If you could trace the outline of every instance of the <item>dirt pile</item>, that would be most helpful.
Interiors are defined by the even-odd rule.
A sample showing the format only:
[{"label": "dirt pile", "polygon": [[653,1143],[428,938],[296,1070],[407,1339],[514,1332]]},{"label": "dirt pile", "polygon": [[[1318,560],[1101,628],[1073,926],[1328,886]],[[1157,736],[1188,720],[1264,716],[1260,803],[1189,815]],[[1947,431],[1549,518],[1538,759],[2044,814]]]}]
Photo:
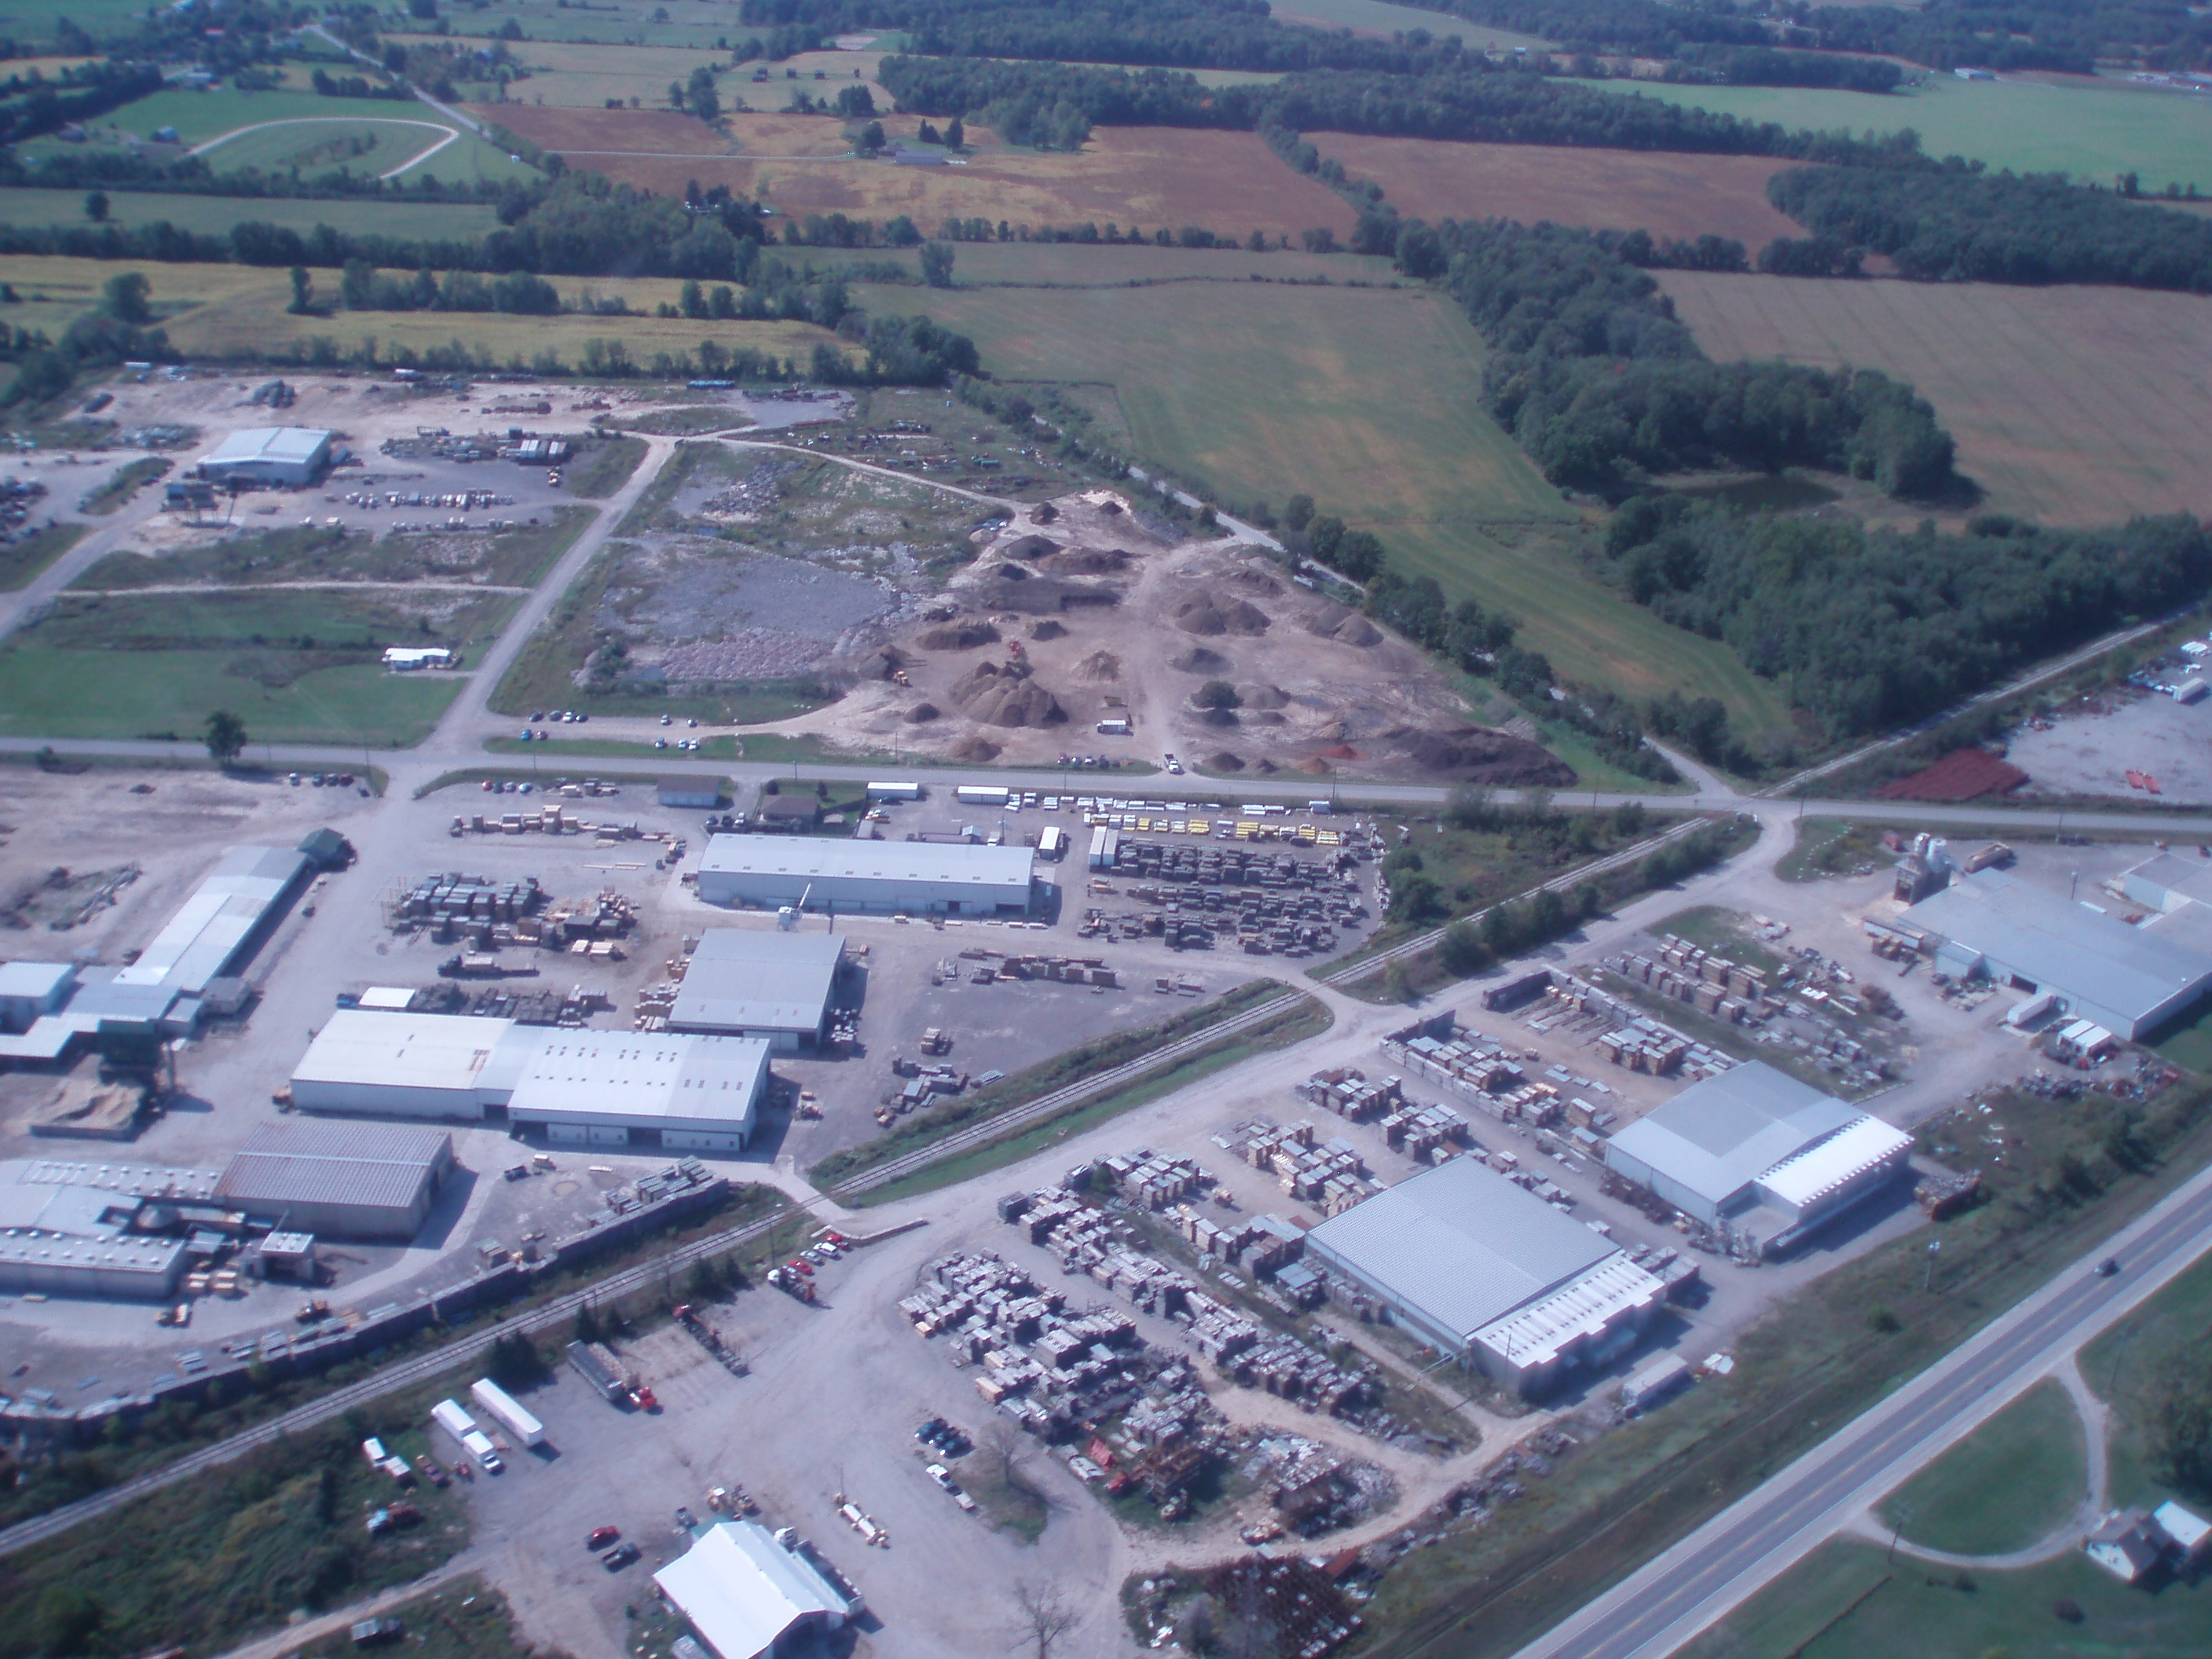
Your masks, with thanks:
[{"label": "dirt pile", "polygon": [[1048,641],[1064,636],[1068,631],[1059,621],[1048,618],[1034,622],[1027,631],[1030,641]]},{"label": "dirt pile", "polygon": [[1109,652],[1100,650],[1085,658],[1076,665],[1074,672],[1079,678],[1093,682],[1115,681],[1121,678],[1121,663],[1120,659]]},{"label": "dirt pile", "polygon": [[1194,647],[1170,660],[1168,666],[1186,672],[1218,676],[1226,672],[1233,667],[1232,660],[1220,653],[1202,647]]},{"label": "dirt pile", "polygon": [[963,650],[998,642],[1001,637],[998,629],[988,621],[970,620],[951,623],[927,630],[917,637],[915,643],[921,648],[928,650]]},{"label": "dirt pile", "polygon": [[1407,760],[1421,769],[1462,781],[1502,786],[1558,787],[1573,784],[1577,775],[1571,768],[1536,744],[1488,727],[1462,727],[1440,732],[1400,729],[1385,735],[1403,746]]},{"label": "dirt pile", "polygon": [[1002,556],[1012,559],[1038,559],[1061,550],[1062,544],[1042,535],[1032,534],[1018,538],[1001,550]]},{"label": "dirt pile", "polygon": [[1170,613],[1170,620],[1183,631],[1201,636],[1237,635],[1254,637],[1265,634],[1270,623],[1266,613],[1243,599],[1226,599],[1203,590],[1179,603]]},{"label": "dirt pile", "polygon": [[1224,750],[1216,751],[1206,758],[1204,765],[1211,770],[1224,772],[1240,772],[1244,769],[1244,763],[1233,752]]},{"label": "dirt pile", "polygon": [[1255,568],[1248,567],[1236,572],[1228,579],[1231,584],[1243,593],[1262,598],[1279,595],[1284,591],[1280,583],[1265,571]]},{"label": "dirt pile", "polygon": [[985,763],[994,759],[1002,752],[999,744],[981,737],[973,737],[963,741],[951,750],[952,758],[970,763]]},{"label": "dirt pile", "polygon": [[1010,728],[1038,727],[1064,722],[1066,714],[1051,693],[1021,671],[986,662],[980,664],[952,685],[948,695],[956,706],[972,719],[984,724]]},{"label": "dirt pile", "polygon": [[1054,552],[1037,559],[1038,568],[1060,574],[1105,574],[1124,571],[1130,561],[1130,555],[1122,549],[1080,548]]},{"label": "dirt pile", "polygon": [[1286,707],[1291,702],[1290,695],[1279,686],[1263,684],[1237,687],[1237,691],[1242,706],[1247,709],[1273,710]]},{"label": "dirt pile", "polygon": [[936,720],[941,717],[941,711],[933,704],[925,701],[917,704],[907,713],[904,718],[908,723],[923,724]]},{"label": "dirt pile", "polygon": [[1361,614],[1341,605],[1326,605],[1307,619],[1304,625],[1308,633],[1359,648],[1368,647],[1382,641],[1384,635]]},{"label": "dirt pile", "polygon": [[1010,611],[1028,614],[1048,614],[1087,605],[1110,605],[1118,603],[1120,595],[1110,588],[1073,583],[1051,577],[1035,575],[1015,566],[1001,564],[992,567],[972,586],[963,588],[963,598],[978,610]]}]

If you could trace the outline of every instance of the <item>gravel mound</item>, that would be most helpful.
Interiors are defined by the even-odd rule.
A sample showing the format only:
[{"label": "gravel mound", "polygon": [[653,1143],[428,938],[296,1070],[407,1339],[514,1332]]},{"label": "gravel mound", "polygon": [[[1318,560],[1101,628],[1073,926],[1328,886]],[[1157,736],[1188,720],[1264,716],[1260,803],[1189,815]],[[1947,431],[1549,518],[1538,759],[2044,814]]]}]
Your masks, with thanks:
[{"label": "gravel mound", "polygon": [[1169,666],[1182,672],[1213,676],[1224,674],[1233,667],[1232,660],[1220,653],[1202,647],[1194,647],[1177,657],[1170,659]]},{"label": "gravel mound", "polygon": [[1008,728],[1040,727],[1066,721],[1066,715],[1050,692],[1024,673],[987,662],[979,664],[950,689],[949,697],[963,712],[981,723]]},{"label": "gravel mound", "polygon": [[998,642],[1001,637],[996,627],[986,621],[972,620],[951,623],[927,630],[917,637],[916,643],[921,648],[930,650],[963,650]]},{"label": "gravel mound", "polygon": [[1033,641],[1047,641],[1064,636],[1067,631],[1064,625],[1055,620],[1047,618],[1033,622],[1029,629],[1029,638]]},{"label": "gravel mound", "polygon": [[1109,652],[1099,650],[1076,665],[1074,672],[1079,678],[1092,681],[1115,681],[1121,678],[1121,663],[1120,659]]}]

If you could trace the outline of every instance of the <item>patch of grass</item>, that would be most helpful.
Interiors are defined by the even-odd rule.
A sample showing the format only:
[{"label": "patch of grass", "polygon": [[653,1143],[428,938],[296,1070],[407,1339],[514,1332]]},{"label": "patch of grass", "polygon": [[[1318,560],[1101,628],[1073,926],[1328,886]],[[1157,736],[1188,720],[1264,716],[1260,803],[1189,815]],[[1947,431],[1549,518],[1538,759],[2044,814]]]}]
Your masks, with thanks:
[{"label": "patch of grass", "polygon": [[1877,867],[1893,863],[1898,856],[1881,845],[1882,826],[1857,820],[1814,817],[1797,821],[1795,846],[1775,866],[1778,879],[1802,884],[1850,873],[1870,863]]},{"label": "patch of grass", "polygon": [[89,527],[80,524],[57,523],[32,532],[0,549],[0,591],[15,592],[26,587],[87,534]]},{"label": "patch of grass", "polygon": [[1334,1018],[1323,1004],[1307,998],[1296,1008],[1237,1039],[1173,1064],[1128,1086],[1043,1120],[1012,1134],[857,1197],[854,1205],[863,1208],[951,1186],[1021,1161],[1054,1144],[1084,1133],[1137,1107],[1235,1066],[1256,1054],[1291,1046],[1328,1030]]},{"label": "patch of grass", "polygon": [[1720,906],[1699,906],[1680,912],[1653,925],[1650,931],[1656,935],[1670,934],[1743,965],[1756,968],[1772,976],[1784,966],[1784,957],[1765,945],[1752,939],[1746,930],[1753,924],[1748,915]]},{"label": "patch of grass", "polygon": [[737,429],[753,425],[752,417],[742,410],[725,405],[696,405],[653,410],[642,416],[622,418],[618,422],[625,430],[646,434],[681,436]]},{"label": "patch of grass", "polygon": [[162,457],[149,456],[135,459],[118,470],[109,479],[83,498],[79,510],[98,515],[112,514],[128,502],[143,485],[165,477],[174,463]]},{"label": "patch of grass", "polygon": [[[1483,1528],[1413,1553],[1391,1571],[1368,1611],[1375,1659],[1419,1651],[1482,1659],[1508,1654],[1687,1532],[1921,1370],[2186,1180],[2212,1155],[2212,1086],[2174,1087],[2143,1108],[2098,1095],[2064,1103],[2010,1096],[1993,1103],[2006,1129],[2005,1163],[1984,1169],[1984,1204],[1934,1226],[1944,1246],[1932,1288],[1924,1289],[1925,1229],[1825,1273],[1741,1333],[1733,1346],[1738,1367],[1729,1379],[1707,1381],[1653,1416],[1616,1430],[1568,1462],[1514,1507],[1510,1524]],[[1987,1119],[1948,1113],[1923,1127],[1922,1151],[1953,1158]],[[1948,1643],[1893,1632],[1887,1646],[1824,1650],[1891,1654],[1980,1653],[1989,1638]],[[2112,1126],[2130,1111],[2138,1148],[2124,1168],[2103,1151]],[[2051,1571],[2081,1563],[2085,1586],[2105,1576],[2076,1555]],[[1896,1329],[1875,1329],[1868,1316],[1887,1309]]]},{"label": "patch of grass", "polygon": [[[109,190],[108,222],[127,230],[164,221],[182,230],[205,234],[224,234],[242,220],[249,219],[307,234],[319,224],[343,224],[354,235],[386,235],[395,239],[472,242],[498,226],[495,210],[489,204],[393,200],[260,198],[256,198]],[[5,189],[0,191],[0,218],[18,227],[86,225],[83,191]]]},{"label": "patch of grass", "polygon": [[550,522],[490,533],[383,535],[317,526],[275,529],[149,556],[135,553],[114,553],[94,566],[71,585],[74,589],[108,592],[190,582],[228,586],[307,581],[397,582],[426,579],[445,582],[477,581],[497,586],[534,587],[595,515],[592,508],[566,507],[556,509]]},{"label": "patch of grass", "polygon": [[2087,1494],[2085,1428],[2063,1385],[2046,1378],[1890,1495],[1878,1510],[1882,1521],[1914,1543],[1954,1554],[1993,1555],[2023,1549],[2045,1539],[2078,1510]]},{"label": "patch of grass", "polygon": [[[415,790],[412,798],[419,799],[447,788],[477,785],[485,781],[528,782],[538,787],[551,787],[568,780],[563,777],[549,778],[541,773],[491,767],[469,767],[442,773]],[[622,784],[654,785],[658,779],[646,775],[598,772],[592,775],[603,781]]]},{"label": "patch of grass", "polygon": [[1126,1063],[1164,1045],[1196,1034],[1282,992],[1284,987],[1271,979],[1249,981],[1217,998],[1181,1010],[1155,1024],[1096,1038],[947,1104],[910,1115],[868,1143],[831,1153],[809,1170],[809,1180],[825,1189],[884,1163],[912,1153],[957,1130],[969,1128],[1016,1106]]},{"label": "patch of grass", "polygon": [[625,436],[590,442],[575,452],[564,473],[564,485],[571,495],[587,499],[600,499],[612,495],[623,486],[648,452],[647,445],[640,438]]},{"label": "patch of grass", "polygon": [[[1681,1659],[1893,1659],[1899,1656],[2014,1656],[2016,1659],[2087,1659],[2087,1656],[2126,1656],[2128,1659],[2191,1659],[2212,1648],[2212,1581],[2172,1583],[2152,1592],[2126,1585],[2075,1551],[2031,1569],[1966,1574],[1900,1559],[1888,1565],[1878,1544],[1832,1540],[1681,1650]],[[2068,1601],[2080,1610],[2080,1622],[2059,1619],[2053,1610]]]},{"label": "patch of grass", "polygon": [[[393,1607],[386,1616],[398,1617],[405,1626],[408,1659],[527,1659],[535,1653],[551,1659],[558,1650],[537,1649],[520,1634],[507,1597],[478,1577],[455,1579],[428,1595]],[[297,1650],[303,1659],[355,1659],[356,1650],[346,1632],[337,1632]]]},{"label": "patch of grass", "polygon": [[2179,1276],[2122,1321],[2106,1330],[2082,1349],[2076,1360],[2085,1382],[2112,1407],[2114,1419],[2109,1448],[2112,1498],[2116,1504],[2155,1504],[2172,1496],[2200,1507],[2203,1494],[2184,1493],[2157,1479],[2151,1468],[2145,1436],[2155,1407],[2150,1396],[2152,1382],[2173,1356],[2196,1346],[2212,1328],[2212,1258],[2207,1258]]},{"label": "patch of grass", "polygon": [[2185,1015],[2156,1035],[2149,1045],[2160,1057],[2199,1074],[2212,1073],[2212,1007],[2200,1006],[2197,1011]]}]

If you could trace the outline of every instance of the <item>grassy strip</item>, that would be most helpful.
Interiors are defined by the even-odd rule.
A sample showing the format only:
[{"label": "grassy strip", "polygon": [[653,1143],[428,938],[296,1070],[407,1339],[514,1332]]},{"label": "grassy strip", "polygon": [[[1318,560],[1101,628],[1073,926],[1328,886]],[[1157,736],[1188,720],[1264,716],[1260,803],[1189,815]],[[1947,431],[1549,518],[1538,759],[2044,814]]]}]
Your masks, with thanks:
[{"label": "grassy strip", "polygon": [[1159,1048],[1203,1031],[1283,991],[1283,985],[1263,978],[1238,987],[1221,996],[1186,1009],[1158,1024],[1095,1039],[944,1106],[914,1115],[865,1145],[833,1152],[812,1167],[807,1176],[815,1186],[826,1189],[879,1164],[917,1151],[957,1130],[968,1128],[1011,1109],[1135,1060]]},{"label": "grassy strip", "polygon": [[1984,1167],[1984,1204],[1933,1227],[1943,1247],[1931,1286],[1925,1279],[1929,1230],[1918,1231],[1825,1274],[1741,1334],[1734,1346],[1738,1368],[1577,1455],[1513,1508],[1508,1520],[1416,1553],[1392,1572],[1370,1608],[1366,1656],[1452,1653],[1458,1659],[1510,1654],[1731,1503],[1933,1362],[2179,1185],[2212,1158],[2212,1085],[2172,1088],[2146,1107],[2094,1093],[2070,1103],[1999,1096],[1987,1116],[1969,1109],[1931,1121],[1918,1136],[1922,1152],[1964,1165],[1981,1157],[1990,1124],[2002,1124],[2003,1162]]},{"label": "grassy strip", "polygon": [[165,477],[173,464],[172,460],[159,456],[146,456],[128,463],[81,501],[80,510],[91,514],[107,515],[118,511],[143,486]]},{"label": "grassy strip", "polygon": [[27,586],[71,548],[90,528],[81,524],[52,524],[0,549],[0,592],[16,592]]},{"label": "grassy strip", "polygon": [[1206,1049],[1099,1098],[1051,1115],[1001,1139],[993,1141],[853,1199],[855,1207],[866,1207],[951,1186],[1021,1161],[1050,1146],[1084,1133],[1128,1110],[1232,1066],[1256,1054],[1291,1046],[1328,1030],[1334,1018],[1325,1006],[1309,997],[1293,1009],[1219,1047]]},{"label": "grassy strip", "polygon": [[[427,1595],[392,1607],[385,1616],[398,1617],[404,1626],[408,1659],[526,1659],[537,1651],[516,1630],[512,1607],[504,1595],[477,1576],[458,1577]],[[356,1650],[346,1632],[337,1632],[298,1650],[301,1659],[352,1659]]]},{"label": "grassy strip", "polygon": [[[722,1206],[680,1218],[680,1224],[636,1240],[619,1254],[553,1273],[534,1284],[526,1299],[487,1305],[454,1321],[429,1326],[368,1355],[357,1355],[317,1372],[280,1379],[257,1365],[249,1369],[243,1382],[211,1379],[198,1401],[179,1397],[135,1419],[116,1418],[97,1444],[55,1447],[34,1458],[21,1454],[0,1465],[0,1526],[13,1525],[120,1484],[374,1375],[385,1366],[520,1314],[700,1237],[744,1224],[782,1206],[782,1196],[771,1188],[736,1188]],[[0,1568],[0,1597],[8,1588],[6,1571]],[[382,1414],[387,1407],[380,1401],[366,1409]]]},{"label": "grassy strip", "polygon": [[[38,750],[0,750],[0,765],[25,765],[63,775],[78,775],[96,769],[119,771],[218,771],[240,781],[274,783],[283,778],[283,772],[258,765],[219,767],[210,760],[186,757],[161,756],[74,755],[64,744],[59,750],[50,744]],[[389,786],[389,774],[374,767],[353,772],[356,784],[367,786],[374,795],[381,796]]]},{"label": "grassy strip", "polygon": [[[489,767],[459,769],[441,774],[416,789],[413,798],[418,799],[446,788],[481,783],[485,781],[529,782],[541,788],[550,788],[568,777],[567,773],[550,777],[540,772]],[[603,772],[592,775],[602,781],[626,784],[657,784],[656,775]]]},{"label": "grassy strip", "polygon": [[604,499],[621,489],[648,453],[648,446],[642,438],[627,436],[580,443],[563,474],[566,489],[573,496],[586,499]]},{"label": "grassy strip", "polygon": [[2070,1398],[2057,1381],[2046,1378],[1890,1495],[1879,1509],[1881,1518],[1917,1545],[1957,1554],[1992,1555],[2027,1548],[2045,1538],[2079,1509],[2087,1492],[2086,1431]]}]

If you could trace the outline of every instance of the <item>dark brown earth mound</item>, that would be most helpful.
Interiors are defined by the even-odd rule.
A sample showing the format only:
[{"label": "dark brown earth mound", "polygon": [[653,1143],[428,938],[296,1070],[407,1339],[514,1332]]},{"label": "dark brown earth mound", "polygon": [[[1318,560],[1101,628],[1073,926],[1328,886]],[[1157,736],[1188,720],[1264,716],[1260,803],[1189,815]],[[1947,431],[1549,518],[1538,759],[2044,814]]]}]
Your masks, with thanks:
[{"label": "dark brown earth mound", "polygon": [[1001,637],[997,629],[987,621],[971,620],[951,623],[927,630],[917,637],[916,643],[921,648],[930,650],[963,650],[998,642]]},{"label": "dark brown earth mound", "polygon": [[1055,521],[1060,515],[1059,509],[1052,503],[1048,501],[1038,504],[1030,510],[1031,521],[1037,524],[1048,524]]},{"label": "dark brown earth mound", "polygon": [[1403,728],[1388,735],[1403,744],[1407,759],[1420,769],[1467,781],[1503,786],[1553,787],[1571,785],[1577,780],[1575,771],[1537,744],[1486,727],[1462,727],[1443,732],[1425,732]]},{"label": "dark brown earth mound", "polygon": [[1244,593],[1261,597],[1279,596],[1284,590],[1280,583],[1263,570],[1248,567],[1236,572],[1228,579],[1231,584]]},{"label": "dark brown earth mound", "polygon": [[1357,647],[1366,647],[1380,642],[1385,635],[1363,616],[1350,608],[1326,603],[1304,622],[1306,632]]},{"label": "dark brown earth mound", "polygon": [[933,721],[941,717],[941,711],[934,705],[926,701],[916,705],[907,713],[904,718],[909,723],[921,724]]},{"label": "dark brown earth mound", "polygon": [[1130,556],[1125,550],[1081,548],[1054,552],[1036,560],[1039,569],[1062,574],[1103,574],[1121,571],[1129,564]]},{"label": "dark brown earth mound", "polygon": [[1228,772],[1237,772],[1244,769],[1244,763],[1233,752],[1225,750],[1214,752],[1203,763],[1210,770]]},{"label": "dark brown earth mound", "polygon": [[986,662],[979,664],[950,689],[949,697],[963,712],[981,723],[1009,728],[1039,727],[1062,722],[1067,717],[1052,694],[1021,671]]},{"label": "dark brown earth mound", "polygon": [[1224,599],[1202,591],[1181,602],[1170,613],[1170,618],[1182,630],[1202,636],[1232,635],[1250,637],[1264,634],[1270,623],[1266,613],[1243,599]]},{"label": "dark brown earth mound", "polygon": [[1011,565],[994,566],[989,575],[963,592],[968,603],[982,611],[1012,611],[1027,614],[1048,614],[1085,605],[1114,605],[1119,597],[1112,589],[1073,583],[1052,577],[1034,575]]},{"label": "dark brown earth mound", "polygon": [[1030,639],[1033,641],[1047,641],[1064,636],[1067,631],[1064,625],[1057,621],[1050,619],[1041,619],[1032,623],[1028,631]]},{"label": "dark brown earth mound", "polygon": [[1323,775],[1330,774],[1334,770],[1328,762],[1317,757],[1312,757],[1295,763],[1295,770],[1312,775]]},{"label": "dark brown earth mound", "polygon": [[1063,544],[1041,535],[1032,534],[1018,538],[1002,549],[1002,556],[1016,559],[1037,559],[1060,551]]},{"label": "dark brown earth mound", "polygon": [[1093,681],[1113,681],[1121,678],[1121,662],[1117,656],[1101,649],[1077,664],[1074,672],[1079,678]]},{"label": "dark brown earth mound", "polygon": [[1194,647],[1169,662],[1169,666],[1182,672],[1218,676],[1231,670],[1233,665],[1231,659],[1222,654],[1202,647]]},{"label": "dark brown earth mound", "polygon": [[999,744],[980,737],[973,737],[955,746],[951,752],[952,757],[958,760],[974,763],[988,762],[996,758],[1001,751]]},{"label": "dark brown earth mound", "polygon": [[1242,706],[1249,709],[1279,709],[1288,705],[1291,701],[1289,694],[1278,686],[1271,684],[1254,684],[1237,687],[1237,690]]}]

